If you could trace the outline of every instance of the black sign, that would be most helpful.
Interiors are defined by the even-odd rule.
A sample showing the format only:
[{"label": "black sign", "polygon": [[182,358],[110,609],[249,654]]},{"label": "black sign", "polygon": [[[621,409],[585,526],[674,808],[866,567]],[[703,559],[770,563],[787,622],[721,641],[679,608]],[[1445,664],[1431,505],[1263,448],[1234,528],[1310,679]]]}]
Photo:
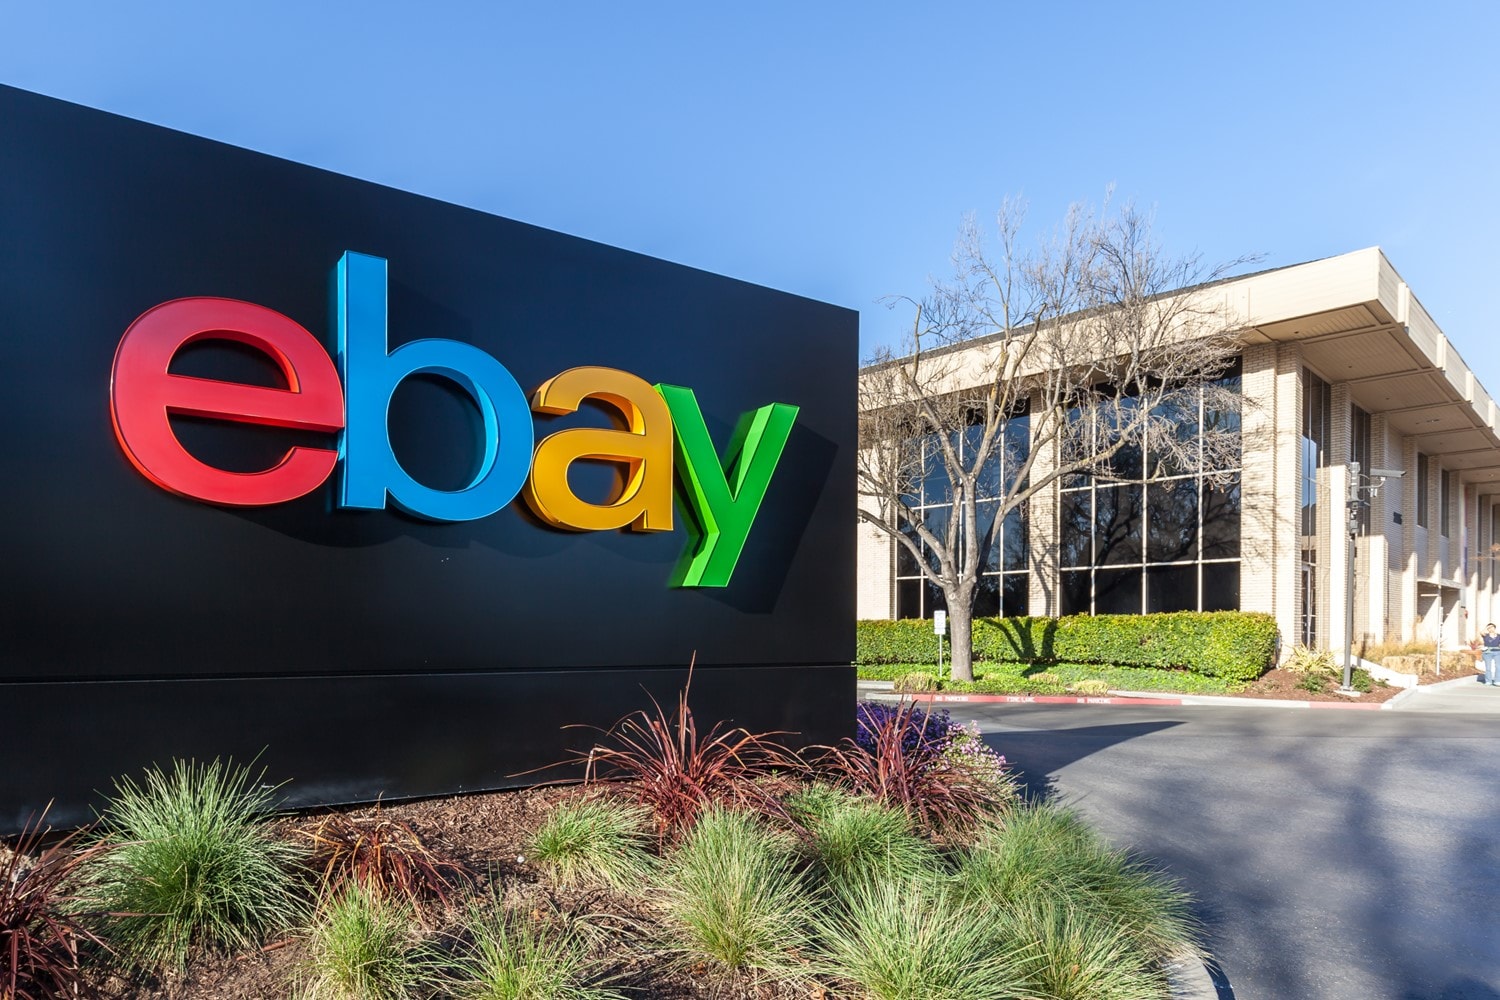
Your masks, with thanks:
[{"label": "black sign", "polygon": [[[0,833],[52,798],[60,819],[81,820],[112,778],[170,758],[256,757],[297,804],[427,795],[524,783],[592,737],[565,724],[607,725],[655,697],[670,705],[695,655],[694,706],[708,721],[799,732],[801,741],[830,742],[853,725],[853,468],[857,318],[851,311],[0,86],[0,413],[5,428],[0,627]],[[601,530],[578,530],[527,486],[492,514],[479,503],[443,507],[453,495],[500,497],[527,476],[532,443],[577,427],[628,434],[630,409],[602,392],[567,408],[528,413],[536,389],[577,368],[614,372],[670,404],[675,462],[670,521]],[[737,559],[705,575],[689,566],[714,540],[714,500],[694,495],[687,424],[728,468],[702,469],[732,501],[757,442],[776,444],[776,427],[754,420],[777,403],[784,443],[764,486]],[[187,471],[252,474],[278,467],[292,447],[333,469],[290,500],[249,505],[196,499]],[[224,385],[349,395],[342,423],[264,419],[169,394]],[[632,461],[579,449],[581,458],[537,488],[605,509],[648,479],[662,489],[660,458]],[[245,331],[234,310],[249,309],[326,353],[315,378]],[[345,358],[380,291],[387,351],[363,347],[369,369]],[[394,460],[356,483],[356,431]],[[350,382],[377,369],[390,385],[375,391]]]}]

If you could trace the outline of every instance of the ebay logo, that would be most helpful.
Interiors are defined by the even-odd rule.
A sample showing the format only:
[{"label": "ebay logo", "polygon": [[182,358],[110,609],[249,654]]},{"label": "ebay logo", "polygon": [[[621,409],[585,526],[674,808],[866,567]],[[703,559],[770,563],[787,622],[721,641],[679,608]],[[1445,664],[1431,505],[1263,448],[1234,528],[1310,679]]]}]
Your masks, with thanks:
[{"label": "ebay logo", "polygon": [[[110,392],[112,423],[123,453],[146,478],[165,490],[202,502],[232,506],[283,504],[316,490],[338,469],[335,503],[340,509],[381,510],[388,501],[415,517],[450,523],[494,515],[518,495],[540,519],[559,530],[672,530],[675,468],[678,497],[691,518],[694,536],[671,576],[672,586],[721,587],[728,584],[799,412],[792,404],[771,403],[742,415],[722,461],[691,388],[650,383],[621,369],[574,367],[543,382],[529,399],[502,363],[471,344],[427,338],[387,348],[387,261],[347,251],[336,268],[337,360],[331,358],[310,331],[282,313],[250,302],[208,297],[181,298],[150,308],[127,328],[115,353]],[[387,429],[390,401],[401,381],[418,374],[437,375],[462,387],[479,412],[482,427],[477,468],[467,486],[439,491],[415,481],[396,460]],[[183,447],[170,424],[173,415],[339,434],[336,448],[292,446],[274,467],[251,473],[224,470],[198,460]],[[281,373],[285,389],[173,374],[169,366],[182,348],[203,340],[233,341],[264,354]],[[568,468],[577,460],[616,463],[625,485],[606,503],[588,503],[571,492]],[[535,443],[533,414],[563,415],[575,412],[587,399],[612,410],[617,428],[563,428]]]}]

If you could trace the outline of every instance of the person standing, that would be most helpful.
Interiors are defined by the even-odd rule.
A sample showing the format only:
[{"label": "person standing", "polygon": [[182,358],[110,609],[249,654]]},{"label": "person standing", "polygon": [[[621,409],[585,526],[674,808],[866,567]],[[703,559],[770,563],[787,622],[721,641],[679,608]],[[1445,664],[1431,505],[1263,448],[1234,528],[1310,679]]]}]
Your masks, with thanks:
[{"label": "person standing", "polygon": [[1500,685],[1500,633],[1494,623],[1489,623],[1481,637],[1483,648],[1482,652],[1484,669],[1484,682],[1491,686]]}]

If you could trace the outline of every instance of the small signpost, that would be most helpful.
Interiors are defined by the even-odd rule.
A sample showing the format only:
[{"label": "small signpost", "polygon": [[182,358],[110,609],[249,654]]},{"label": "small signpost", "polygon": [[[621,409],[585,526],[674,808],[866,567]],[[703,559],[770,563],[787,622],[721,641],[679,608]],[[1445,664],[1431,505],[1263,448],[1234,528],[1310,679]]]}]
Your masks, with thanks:
[{"label": "small signpost", "polygon": [[935,634],[938,638],[938,658],[937,662],[938,672],[938,679],[941,680],[942,674],[944,637],[947,633],[947,615],[945,610],[935,610],[933,624]]}]

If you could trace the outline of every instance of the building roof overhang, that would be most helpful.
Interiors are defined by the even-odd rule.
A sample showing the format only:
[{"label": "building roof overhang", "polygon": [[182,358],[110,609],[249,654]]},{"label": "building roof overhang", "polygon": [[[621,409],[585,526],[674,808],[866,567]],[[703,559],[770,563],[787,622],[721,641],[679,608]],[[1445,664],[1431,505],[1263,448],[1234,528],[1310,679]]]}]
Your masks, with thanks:
[{"label": "building roof overhang", "polygon": [[1439,458],[1444,468],[1460,470],[1463,482],[1474,484],[1480,493],[1500,493],[1500,442],[1496,404],[1379,249],[1368,249],[1232,280],[1223,285],[1231,306],[1247,319],[1245,338],[1248,343],[1299,343],[1305,365],[1328,382],[1347,384],[1353,402],[1369,413],[1384,415],[1391,429],[1415,441],[1421,453]]}]

